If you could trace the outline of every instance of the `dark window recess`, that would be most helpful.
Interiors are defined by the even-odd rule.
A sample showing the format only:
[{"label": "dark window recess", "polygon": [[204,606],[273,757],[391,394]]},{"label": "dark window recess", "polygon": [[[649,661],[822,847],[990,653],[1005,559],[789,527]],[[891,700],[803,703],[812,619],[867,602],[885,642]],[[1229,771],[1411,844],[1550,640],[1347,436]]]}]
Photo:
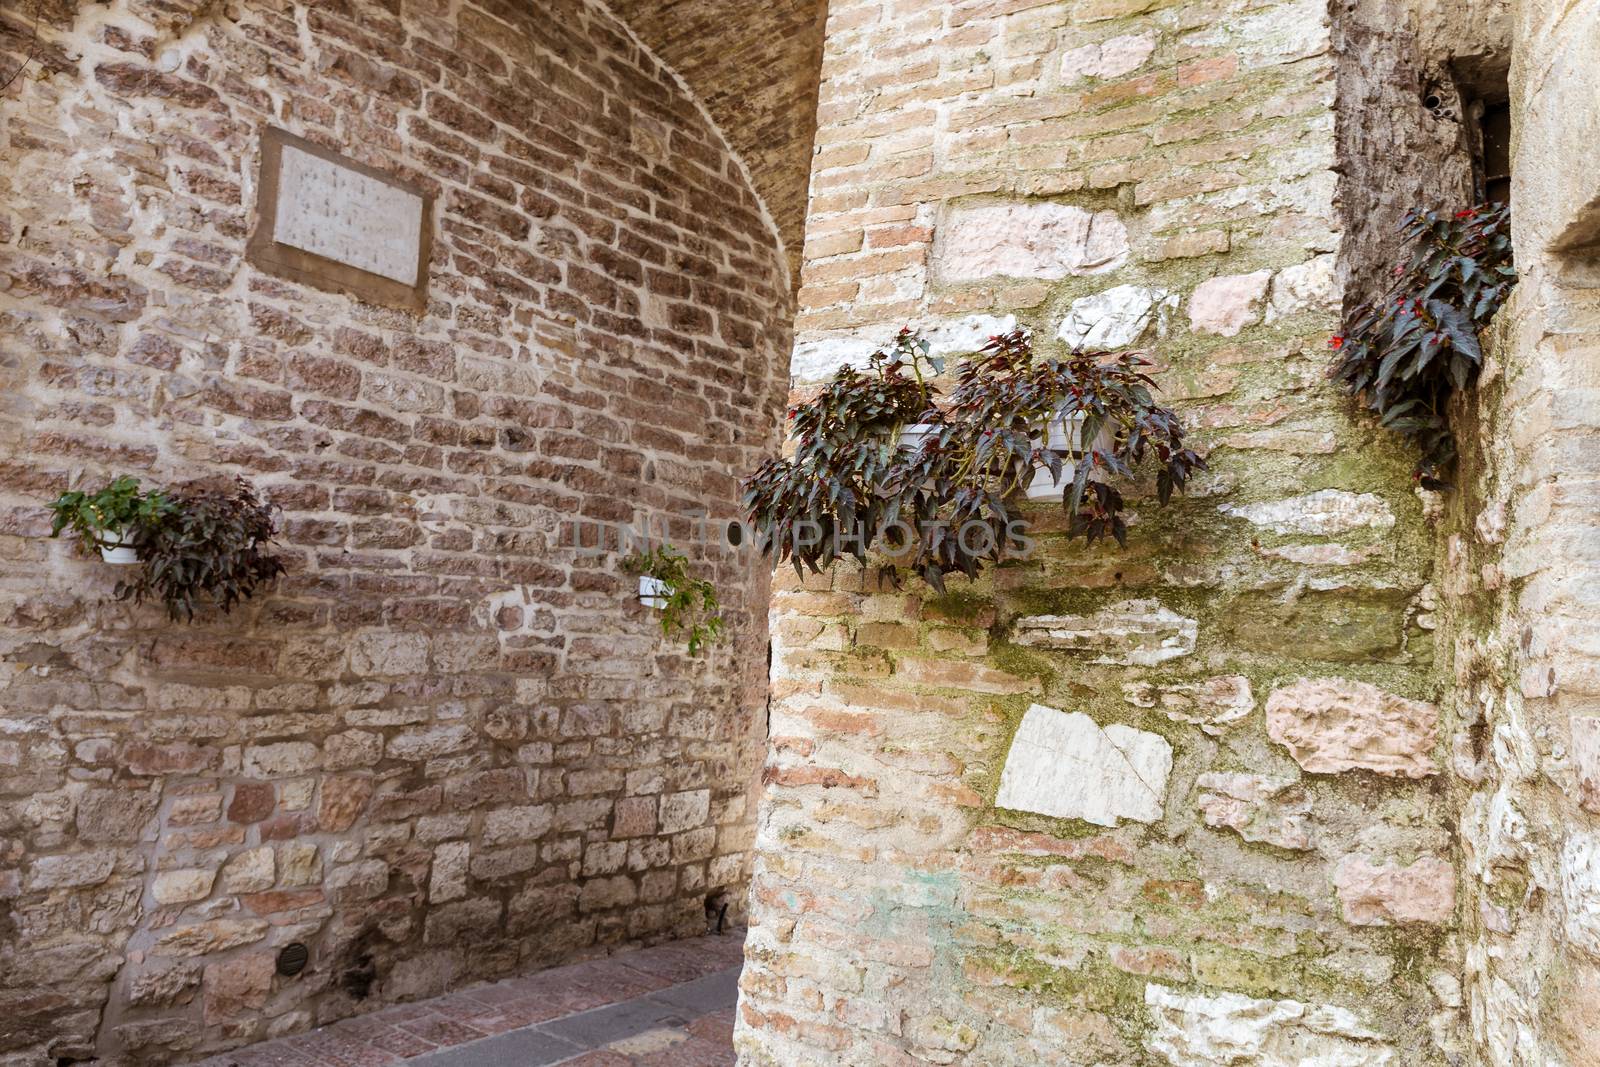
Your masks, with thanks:
[{"label": "dark window recess", "polygon": [[1511,187],[1511,124],[1509,103],[1485,104],[1479,123],[1481,148],[1481,192],[1483,201],[1509,203]]},{"label": "dark window recess", "polygon": [[1461,95],[1463,129],[1472,153],[1475,192],[1479,202],[1510,203],[1511,153],[1511,118],[1508,87],[1508,69],[1503,57],[1486,55],[1454,62],[1452,72],[1453,80]]}]

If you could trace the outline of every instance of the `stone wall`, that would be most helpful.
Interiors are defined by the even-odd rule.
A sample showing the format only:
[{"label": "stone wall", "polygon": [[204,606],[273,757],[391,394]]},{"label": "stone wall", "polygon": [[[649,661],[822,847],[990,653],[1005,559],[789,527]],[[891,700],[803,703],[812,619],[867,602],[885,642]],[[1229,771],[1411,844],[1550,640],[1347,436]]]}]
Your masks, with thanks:
[{"label": "stone wall", "polygon": [[1512,208],[1519,287],[1497,320],[1494,350],[1480,389],[1460,411],[1468,435],[1461,491],[1451,502],[1441,560],[1449,581],[1440,586],[1455,713],[1462,725],[1455,763],[1461,790],[1462,905],[1472,1046],[1478,1062],[1499,1067],[1528,1064],[1592,1067],[1600,1062],[1600,626],[1595,607],[1600,581],[1600,245],[1600,180],[1587,164],[1600,124],[1593,72],[1600,67],[1600,3],[1563,4],[1524,0],[1516,5],[1510,87],[1514,138]]},{"label": "stone wall", "polygon": [[774,711],[737,1043],[745,1064],[1183,1064],[1257,1063],[1438,1064],[1452,1061],[1463,1026],[1447,743],[1438,724],[1432,530],[1405,448],[1351,414],[1323,377],[1342,299],[1338,65],[1326,3],[973,0],[950,4],[836,0],[830,12],[794,375],[800,388],[914,322],[955,354],[1018,322],[1040,341],[1148,348],[1164,393],[1194,429],[1214,471],[1166,511],[1141,487],[1128,551],[1068,543],[1058,507],[1038,506],[1039,554],[939,597],[917,583],[893,590],[846,566],[801,582],[782,572],[774,602]]},{"label": "stone wall", "polygon": [[[41,43],[31,44],[30,4],[0,3],[0,71],[33,57],[0,103],[0,1057],[6,1067],[90,1061],[165,1063],[578,953],[701,930],[707,894],[743,885],[752,828],[746,799],[764,739],[766,568],[697,546],[688,516],[734,517],[737,476],[773,447],[793,305],[778,239],[739,162],[676,77],[603,10],[572,0],[534,6],[493,0],[119,0],[39,4]],[[289,573],[271,596],[189,627],[108,599],[116,574],[49,539],[45,500],[124,472],[169,485],[244,474],[281,506]],[[437,198],[428,308],[416,316],[274,278],[242,262],[254,217],[260,134],[277,125],[422,187]],[[572,520],[666,526],[722,591],[732,640],[697,662],[662,638],[611,555],[576,552]],[[311,967],[294,979],[274,976],[274,954],[295,940],[310,946]]]}]

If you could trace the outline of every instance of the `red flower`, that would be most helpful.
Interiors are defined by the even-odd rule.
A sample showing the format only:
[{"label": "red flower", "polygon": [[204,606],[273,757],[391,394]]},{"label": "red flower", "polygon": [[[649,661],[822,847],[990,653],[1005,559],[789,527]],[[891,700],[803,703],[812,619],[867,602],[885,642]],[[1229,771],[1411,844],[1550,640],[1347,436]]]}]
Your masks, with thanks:
[{"label": "red flower", "polygon": [[1336,335],[1331,337],[1329,343],[1332,348],[1336,350],[1341,349],[1346,338]]},{"label": "red flower", "polygon": [[1454,217],[1459,220],[1475,217],[1475,210],[1471,209],[1464,209],[1456,212]]}]

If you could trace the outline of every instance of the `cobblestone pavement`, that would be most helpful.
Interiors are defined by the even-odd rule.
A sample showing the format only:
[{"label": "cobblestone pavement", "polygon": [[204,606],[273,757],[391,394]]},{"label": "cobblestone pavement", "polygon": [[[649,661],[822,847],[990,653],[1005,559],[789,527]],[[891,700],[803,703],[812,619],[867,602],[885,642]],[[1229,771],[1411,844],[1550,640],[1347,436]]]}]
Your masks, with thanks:
[{"label": "cobblestone pavement", "polygon": [[346,1020],[309,1033],[256,1045],[208,1059],[196,1067],[376,1067],[404,1063],[411,1067],[675,1067],[718,1067],[735,1063],[731,1042],[744,932],[687,940],[548,970]]}]

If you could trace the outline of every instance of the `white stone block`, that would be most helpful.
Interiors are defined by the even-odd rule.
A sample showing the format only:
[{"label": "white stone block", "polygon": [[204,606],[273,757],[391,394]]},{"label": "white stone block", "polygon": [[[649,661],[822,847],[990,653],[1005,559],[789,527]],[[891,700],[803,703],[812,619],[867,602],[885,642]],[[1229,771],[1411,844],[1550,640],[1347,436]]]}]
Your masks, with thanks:
[{"label": "white stone block", "polygon": [[290,145],[283,145],[279,172],[274,241],[411,286],[418,282],[424,201],[417,194]]},{"label": "white stone block", "polygon": [[1193,653],[1198,635],[1198,622],[1174,612],[1155,600],[1131,600],[1111,605],[1091,615],[1046,615],[1021,617],[1016,621],[1015,643],[1032,647],[1071,651],[1100,651],[1093,662],[1126,666],[1149,666]]},{"label": "white stone block", "polygon": [[1362,528],[1389,528],[1395,525],[1395,517],[1387,502],[1375,494],[1357,494],[1342,490],[1330,489],[1290,498],[1241,506],[1224,504],[1218,508],[1223,514],[1242,519],[1280,534],[1334,535]]},{"label": "white stone block", "polygon": [[974,281],[994,277],[1034,278],[1051,280],[1112,270],[1126,261],[1130,250],[1127,229],[1114,211],[1091,212],[1080,207],[1044,202],[987,204],[955,209],[941,224],[936,235],[935,259],[939,277],[946,282]]},{"label": "white stone block", "polygon": [[1309,1005],[1293,1000],[1259,1000],[1231,992],[1208,996],[1190,995],[1152,982],[1146,986],[1145,1003],[1151,1011],[1152,1025],[1145,1044],[1176,1067],[1387,1067],[1396,1063],[1395,1054],[1379,1034],[1362,1025],[1352,1012],[1335,1006]]},{"label": "white stone block", "polygon": [[1073,301],[1056,335],[1070,347],[1092,352],[1113,351],[1134,346],[1153,324],[1163,334],[1170,315],[1178,306],[1178,298],[1165,290],[1135,285],[1122,285]]},{"label": "white stone block", "polygon": [[1120,724],[1102,727],[1087,715],[1033,704],[1027,711],[1006,758],[995,806],[1063,818],[1074,818],[1113,828],[1122,818],[1149,824],[1162,818],[1167,781],[1172,765],[1172,750],[1165,738]]}]

